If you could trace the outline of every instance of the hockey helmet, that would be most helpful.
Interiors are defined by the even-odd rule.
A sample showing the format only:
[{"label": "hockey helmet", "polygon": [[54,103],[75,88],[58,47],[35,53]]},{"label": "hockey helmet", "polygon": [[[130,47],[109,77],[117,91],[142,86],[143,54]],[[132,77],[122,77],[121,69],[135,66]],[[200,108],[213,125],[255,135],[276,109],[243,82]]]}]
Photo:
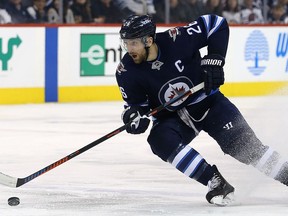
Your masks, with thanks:
[{"label": "hockey helmet", "polygon": [[142,16],[136,15],[131,15],[125,20],[124,20],[120,31],[120,35],[121,39],[132,39],[141,38],[147,36],[151,36],[155,40],[156,25],[152,19],[153,18],[148,15],[140,15]]}]

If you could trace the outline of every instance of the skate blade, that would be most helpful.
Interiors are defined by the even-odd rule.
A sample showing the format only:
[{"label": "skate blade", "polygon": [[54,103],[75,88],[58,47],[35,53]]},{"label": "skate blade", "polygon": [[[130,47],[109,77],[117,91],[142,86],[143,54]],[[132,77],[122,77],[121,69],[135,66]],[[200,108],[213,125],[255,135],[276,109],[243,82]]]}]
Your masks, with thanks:
[{"label": "skate blade", "polygon": [[223,198],[223,195],[216,196],[212,198],[210,202],[215,205],[218,206],[226,206],[232,203],[235,199],[234,200],[235,196],[234,198],[234,192],[232,192],[228,194]]}]

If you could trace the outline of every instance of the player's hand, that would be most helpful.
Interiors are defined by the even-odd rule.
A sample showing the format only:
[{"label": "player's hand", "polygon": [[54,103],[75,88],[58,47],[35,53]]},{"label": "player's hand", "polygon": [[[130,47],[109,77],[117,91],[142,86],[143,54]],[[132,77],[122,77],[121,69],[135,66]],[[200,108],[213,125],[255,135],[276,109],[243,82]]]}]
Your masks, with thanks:
[{"label": "player's hand", "polygon": [[221,86],[224,82],[224,74],[223,67],[225,63],[225,61],[223,57],[217,54],[211,54],[203,57],[201,61],[201,66],[203,70],[204,83],[204,87],[206,95],[209,95],[211,92],[211,90],[215,90]]},{"label": "player's hand", "polygon": [[139,134],[144,133],[147,129],[149,125],[150,121],[150,119],[146,117],[142,117],[145,111],[141,107],[137,106],[139,107],[129,107],[124,110],[122,114],[122,119],[125,125],[131,121],[131,123],[127,125],[126,130],[128,133],[135,134]]}]

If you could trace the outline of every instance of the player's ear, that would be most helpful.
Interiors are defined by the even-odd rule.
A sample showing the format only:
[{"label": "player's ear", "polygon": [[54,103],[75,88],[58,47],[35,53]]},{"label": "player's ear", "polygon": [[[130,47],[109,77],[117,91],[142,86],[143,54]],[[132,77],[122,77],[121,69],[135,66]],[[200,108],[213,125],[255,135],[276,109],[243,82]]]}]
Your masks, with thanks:
[{"label": "player's ear", "polygon": [[153,38],[151,37],[147,37],[147,46],[150,47],[153,43]]}]

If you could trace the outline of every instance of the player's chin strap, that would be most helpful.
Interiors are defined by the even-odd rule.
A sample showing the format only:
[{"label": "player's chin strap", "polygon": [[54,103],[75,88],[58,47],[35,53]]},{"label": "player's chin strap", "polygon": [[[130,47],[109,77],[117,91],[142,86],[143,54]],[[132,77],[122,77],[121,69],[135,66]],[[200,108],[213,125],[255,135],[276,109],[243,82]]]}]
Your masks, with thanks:
[{"label": "player's chin strap", "polygon": [[149,56],[149,52],[150,54],[149,50],[151,46],[149,48],[147,45],[147,36],[143,37],[141,38],[143,39],[141,39],[144,45],[146,52],[146,62],[148,58]]},{"label": "player's chin strap", "polygon": [[149,56],[149,51],[150,47],[145,46],[146,54],[146,62]]}]

